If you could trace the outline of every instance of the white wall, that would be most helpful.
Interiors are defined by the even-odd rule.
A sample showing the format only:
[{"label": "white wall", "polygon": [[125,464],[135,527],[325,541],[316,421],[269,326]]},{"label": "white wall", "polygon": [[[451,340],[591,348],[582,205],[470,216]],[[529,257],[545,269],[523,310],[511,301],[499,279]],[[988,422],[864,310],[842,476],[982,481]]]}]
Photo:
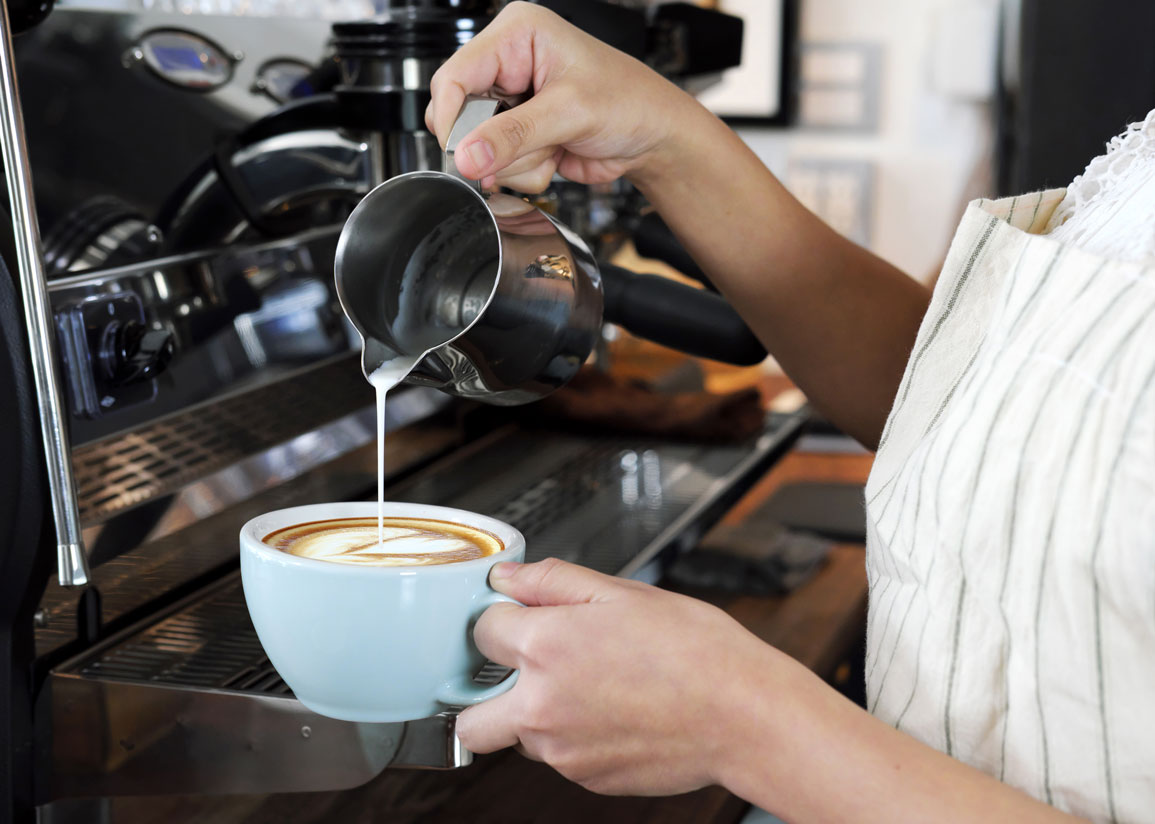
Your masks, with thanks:
[{"label": "white wall", "polygon": [[[996,0],[954,0],[948,3],[925,0],[803,0],[800,37],[804,43],[876,43],[882,51],[880,118],[876,134],[833,133],[816,130],[747,128],[738,132],[777,175],[790,185],[790,163],[830,159],[865,161],[874,165],[869,247],[915,277],[926,278],[938,270],[966,200],[990,194],[989,155],[992,137],[990,101],[961,96],[956,82],[953,92],[943,93],[952,72],[969,76],[977,69],[965,60],[943,66],[944,48],[952,44],[934,36],[942,29],[955,42],[973,43],[980,32],[960,33],[959,21],[974,21],[966,12],[977,6],[990,8]],[[993,74],[993,56],[988,69]]]}]

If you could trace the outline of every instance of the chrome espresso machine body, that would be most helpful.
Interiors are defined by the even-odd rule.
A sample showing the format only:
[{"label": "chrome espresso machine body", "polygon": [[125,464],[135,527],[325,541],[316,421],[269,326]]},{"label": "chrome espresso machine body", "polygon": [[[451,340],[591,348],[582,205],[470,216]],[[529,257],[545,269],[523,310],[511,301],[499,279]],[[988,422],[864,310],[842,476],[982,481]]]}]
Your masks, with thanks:
[{"label": "chrome espresso machine body", "polygon": [[[491,2],[416,0],[361,5],[352,2],[315,7],[366,18],[359,22],[146,11],[58,9],[14,41],[28,158],[22,157],[18,118],[4,120],[5,167],[13,212],[34,202],[43,242],[37,266],[25,260],[30,238],[0,233],[0,400],[0,726],[0,821],[49,820],[57,800],[165,793],[267,793],[352,787],[393,766],[454,767],[471,760],[452,734],[452,713],[407,724],[352,724],[319,717],[299,705],[264,657],[247,617],[237,571],[237,530],[253,514],[301,503],[366,498],[376,491],[373,395],[359,368],[359,337],[340,311],[333,285],[334,248],[345,217],[374,185],[401,172],[438,167],[441,151],[422,123],[430,76],[440,63],[493,17]],[[387,496],[477,510],[511,522],[527,535],[530,560],[555,554],[617,575],[652,576],[660,558],[689,546],[788,446],[802,419],[773,420],[749,443],[726,446],[553,432],[474,412],[476,405],[418,386],[390,395]],[[629,4],[557,2],[548,4],[672,75],[715,71],[736,61],[740,32],[729,18],[675,3],[659,15]],[[641,199],[626,185],[590,189],[560,182],[542,199],[602,257],[641,224]],[[690,66],[691,41],[707,32],[725,46],[717,56]],[[32,24],[49,6],[8,4],[14,25]],[[31,181],[32,197],[21,198],[20,181]],[[37,328],[36,295],[47,302]],[[491,666],[478,679],[503,676]]]}]

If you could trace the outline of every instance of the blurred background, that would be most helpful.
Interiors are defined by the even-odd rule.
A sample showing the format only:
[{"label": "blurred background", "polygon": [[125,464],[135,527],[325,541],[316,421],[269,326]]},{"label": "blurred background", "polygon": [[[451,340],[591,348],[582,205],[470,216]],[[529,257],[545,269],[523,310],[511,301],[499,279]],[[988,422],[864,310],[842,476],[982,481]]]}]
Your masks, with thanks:
[{"label": "blurred background", "polygon": [[[1137,0],[1113,0],[1092,4],[1071,0],[804,0],[794,8],[797,18],[787,91],[795,97],[784,124],[764,124],[737,108],[744,95],[738,89],[706,90],[702,99],[735,122],[737,130],[796,195],[834,227],[919,278],[934,275],[965,203],[979,197],[999,197],[1066,185],[1129,123],[1143,120],[1155,103],[1155,58],[1144,42],[1155,20],[1155,8]],[[744,61],[757,58],[769,39],[771,54],[778,37],[778,19],[790,20],[791,7],[777,0],[719,0],[713,5],[748,19]]]}]

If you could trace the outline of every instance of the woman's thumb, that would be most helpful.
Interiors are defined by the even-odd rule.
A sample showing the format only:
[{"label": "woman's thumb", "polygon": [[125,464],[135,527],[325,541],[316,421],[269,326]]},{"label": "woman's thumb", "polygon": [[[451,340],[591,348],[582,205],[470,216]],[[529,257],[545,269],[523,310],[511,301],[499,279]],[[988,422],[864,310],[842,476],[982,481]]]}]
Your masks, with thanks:
[{"label": "woman's thumb", "polygon": [[540,562],[528,564],[503,563],[495,565],[490,574],[490,584],[496,590],[529,606],[551,606],[585,603],[598,600],[601,595],[617,585],[616,579],[583,567],[555,559],[547,559]]},{"label": "woman's thumb", "polygon": [[520,158],[545,148],[564,144],[573,138],[574,124],[563,107],[558,107],[559,95],[547,89],[517,106],[493,116],[464,137],[454,153],[458,169],[467,178],[479,180],[487,176],[497,174]]}]

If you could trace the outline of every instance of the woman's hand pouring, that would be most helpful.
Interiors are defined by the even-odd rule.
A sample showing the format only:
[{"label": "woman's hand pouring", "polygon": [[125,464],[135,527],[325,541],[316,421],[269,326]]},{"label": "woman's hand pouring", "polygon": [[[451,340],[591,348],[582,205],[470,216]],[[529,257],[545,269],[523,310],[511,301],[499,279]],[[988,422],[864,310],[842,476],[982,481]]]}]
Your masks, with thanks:
[{"label": "woman's hand pouring", "polygon": [[571,181],[602,184],[624,176],[656,175],[666,161],[676,123],[685,122],[685,114],[701,107],[690,97],[638,61],[585,34],[543,7],[515,1],[441,67],[431,80],[432,99],[425,120],[443,146],[467,94],[518,97],[531,95],[525,102],[488,120],[464,138],[456,155],[460,173],[489,187],[498,184],[529,193],[543,190],[556,172]]}]

